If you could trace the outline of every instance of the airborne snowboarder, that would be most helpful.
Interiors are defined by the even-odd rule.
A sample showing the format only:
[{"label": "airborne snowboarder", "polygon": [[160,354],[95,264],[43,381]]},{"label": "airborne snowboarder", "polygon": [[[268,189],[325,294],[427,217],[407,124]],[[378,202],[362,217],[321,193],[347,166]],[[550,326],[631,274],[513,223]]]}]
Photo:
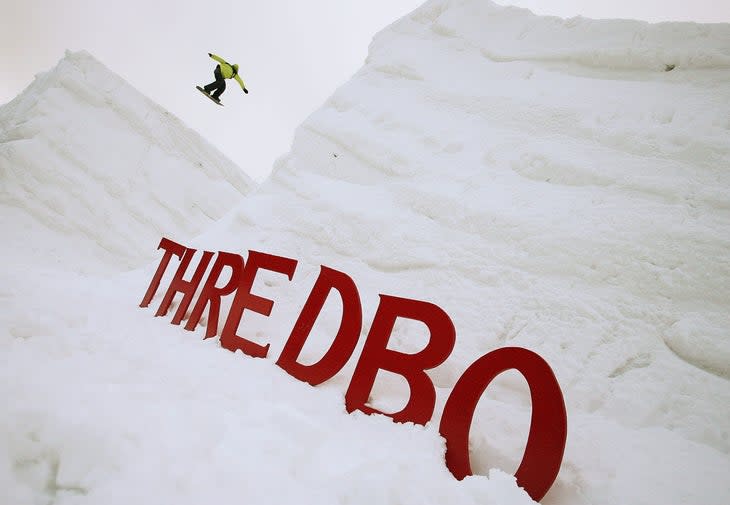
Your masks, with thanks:
[{"label": "airborne snowboarder", "polygon": [[218,63],[214,71],[215,81],[203,87],[197,86],[195,87],[208,96],[217,103],[221,105],[219,98],[226,88],[226,79],[235,79],[239,84],[244,92],[248,95],[248,91],[243,81],[238,73],[239,64],[231,64],[227,62],[221,57],[211,53],[207,54]]}]

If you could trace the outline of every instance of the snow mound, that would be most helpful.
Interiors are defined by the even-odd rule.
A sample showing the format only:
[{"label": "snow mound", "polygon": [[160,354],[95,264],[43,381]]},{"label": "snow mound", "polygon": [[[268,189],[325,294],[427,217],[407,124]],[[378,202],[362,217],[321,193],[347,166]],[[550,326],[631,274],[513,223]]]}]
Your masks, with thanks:
[{"label": "snow mound", "polygon": [[[530,504],[511,478],[523,454],[530,418],[530,395],[521,376],[508,372],[497,378],[479,402],[470,436],[473,477],[457,482],[444,467],[444,444],[437,431],[443,403],[461,372],[482,355],[499,347],[522,346],[539,353],[552,367],[564,392],[568,414],[568,440],[561,473],[542,503],[549,505],[692,503],[724,505],[730,501],[730,398],[727,336],[730,332],[730,83],[727,54],[730,26],[549,19],[482,0],[433,0],[375,36],[366,65],[298,129],[291,152],[277,163],[272,177],[241,200],[243,189],[225,178],[225,168],[187,146],[196,135],[170,127],[157,108],[127,95],[110,112],[99,86],[69,85],[51,75],[33,84],[44,92],[25,94],[2,110],[3,152],[2,232],[13,239],[3,253],[26,270],[0,284],[0,353],[0,501],[10,503],[191,503],[212,502],[354,504]],[[270,317],[247,311],[237,333],[270,348],[267,361],[224,352],[213,340],[168,324],[180,296],[167,318],[153,318],[164,288],[145,311],[137,307],[157,265],[104,277],[77,274],[70,257],[58,269],[36,270],[35,248],[48,257],[61,242],[68,257],[84,248],[106,250],[104,264],[137,262],[154,254],[161,234],[192,247],[245,254],[250,249],[300,260],[292,280],[264,270],[252,286],[255,294],[275,301]],[[434,421],[425,427],[394,424],[382,416],[346,415],[342,398],[382,293],[429,301],[446,310],[456,326],[457,344],[449,360],[429,373],[438,391]],[[345,272],[355,280],[364,309],[360,345],[341,373],[315,389],[297,381],[274,365],[322,265]],[[318,361],[339,329],[341,305],[328,299],[301,354],[302,363]],[[370,402],[377,410],[399,411],[409,393],[402,377],[378,373]],[[426,342],[422,324],[398,320],[389,348],[416,353]],[[103,169],[130,154],[147,182],[118,203],[113,194],[129,187],[128,171]],[[71,55],[60,75],[96,74],[86,55]],[[82,133],[93,122],[116,139],[98,152]],[[168,199],[155,169],[188,184]],[[114,243],[113,236],[133,231],[138,240],[127,247]],[[189,203],[220,212],[196,221]],[[63,168],[50,184],[43,159]],[[189,167],[218,184],[191,179]],[[59,100],[83,104],[79,109],[56,106]],[[148,124],[155,139],[145,155]],[[234,209],[217,208],[227,197]],[[26,194],[43,196],[27,204]]]},{"label": "snow mound", "polygon": [[[474,0],[433,0],[374,37],[365,66],[298,129],[290,154],[279,162],[270,181],[196,242],[197,246],[227,250],[262,249],[302,260],[292,285],[275,286],[270,296],[284,307],[299,307],[320,263],[350,273],[360,286],[365,315],[375,313],[378,292],[428,300],[446,309],[457,329],[457,345],[450,359],[430,374],[444,396],[470,362],[494,348],[515,344],[537,351],[553,366],[566,395],[570,426],[564,470],[546,499],[548,503],[648,503],[684,501],[722,505],[730,496],[720,475],[730,470],[730,398],[727,339],[730,328],[730,119],[730,26],[538,17],[527,11]],[[484,400],[471,433],[475,470],[484,475],[493,466],[513,471],[519,463],[530,402],[520,378],[505,375]],[[396,411],[408,392],[397,379],[379,376],[372,402],[380,409]],[[322,319],[321,342],[309,342],[302,359],[317,360],[338,326],[337,311]],[[417,328],[397,326],[392,347],[414,353],[424,341]],[[250,335],[265,335],[275,357],[289,333],[250,320]],[[284,321],[296,317],[280,307]],[[349,368],[339,380],[346,387]]]},{"label": "snow mound", "polygon": [[[567,19],[534,15],[528,10],[509,6],[503,7],[488,1],[470,1],[432,0],[410,16],[410,20],[425,27],[435,34],[479,51],[483,57],[499,62],[528,61],[557,64],[572,63],[595,68],[657,71],[677,66],[683,68],[730,69],[730,50],[727,25],[671,22],[654,24],[632,20],[595,20],[578,17]],[[401,23],[399,29],[408,30],[407,23]]]},{"label": "snow mound", "polygon": [[86,52],[68,53],[52,71],[39,75],[23,93],[0,109],[0,201],[2,219],[0,226],[8,250],[23,250],[23,261],[31,254],[37,254],[37,263],[58,262],[72,268],[129,268],[152,258],[149,244],[165,233],[180,236],[192,236],[219,217],[252,188],[253,182],[218,151],[168,112],[145,97]]}]

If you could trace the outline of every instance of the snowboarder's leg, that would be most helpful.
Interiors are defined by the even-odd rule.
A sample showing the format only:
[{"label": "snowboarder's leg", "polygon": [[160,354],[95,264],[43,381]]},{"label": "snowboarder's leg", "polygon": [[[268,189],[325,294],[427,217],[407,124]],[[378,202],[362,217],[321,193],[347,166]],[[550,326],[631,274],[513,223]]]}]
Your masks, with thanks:
[{"label": "snowboarder's leg", "polygon": [[219,64],[215,69],[214,73],[215,81],[203,87],[204,91],[209,94],[214,90],[219,89],[222,85],[225,90],[225,81],[221,73],[220,66]]},{"label": "snowboarder's leg", "polygon": [[225,91],[226,87],[226,85],[225,80],[220,80],[222,81],[217,82],[217,88],[211,96],[215,99],[218,100],[221,94]]}]

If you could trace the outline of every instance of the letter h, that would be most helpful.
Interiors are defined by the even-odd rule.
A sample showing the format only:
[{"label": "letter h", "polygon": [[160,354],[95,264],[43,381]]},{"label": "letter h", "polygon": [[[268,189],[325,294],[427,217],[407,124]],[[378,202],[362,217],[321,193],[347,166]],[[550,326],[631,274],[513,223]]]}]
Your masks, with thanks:
[{"label": "letter h", "polygon": [[214,254],[214,252],[204,251],[200,261],[190,281],[183,280],[183,278],[192,259],[197,251],[196,249],[186,248],[180,264],[175,274],[155,316],[165,316],[176,293],[183,293],[183,298],[171,322],[173,324],[180,324],[192,300],[206,270]]}]

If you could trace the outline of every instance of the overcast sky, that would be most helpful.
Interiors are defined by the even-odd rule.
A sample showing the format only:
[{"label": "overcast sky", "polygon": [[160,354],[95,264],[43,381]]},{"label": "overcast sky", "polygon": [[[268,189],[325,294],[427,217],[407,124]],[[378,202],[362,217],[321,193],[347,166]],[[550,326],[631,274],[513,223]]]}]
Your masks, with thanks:
[{"label": "overcast sky", "polygon": [[[418,0],[253,0],[193,2],[182,0],[128,0],[123,2],[94,0],[0,0],[0,105],[10,101],[31,82],[35,74],[52,68],[67,50],[87,50],[138,89],[185,121],[258,181],[267,176],[275,159],[287,152],[296,127],[363,64],[371,38],[381,29],[425,2]],[[537,13],[569,17],[577,15],[596,18],[629,18],[656,21],[678,20],[704,22],[730,22],[730,1],[712,0],[546,0],[500,0],[496,3],[524,6]],[[218,107],[199,94],[193,86],[210,82],[215,64],[206,53],[214,52],[237,64],[251,94],[245,95],[232,80],[223,96],[224,108]]]}]

